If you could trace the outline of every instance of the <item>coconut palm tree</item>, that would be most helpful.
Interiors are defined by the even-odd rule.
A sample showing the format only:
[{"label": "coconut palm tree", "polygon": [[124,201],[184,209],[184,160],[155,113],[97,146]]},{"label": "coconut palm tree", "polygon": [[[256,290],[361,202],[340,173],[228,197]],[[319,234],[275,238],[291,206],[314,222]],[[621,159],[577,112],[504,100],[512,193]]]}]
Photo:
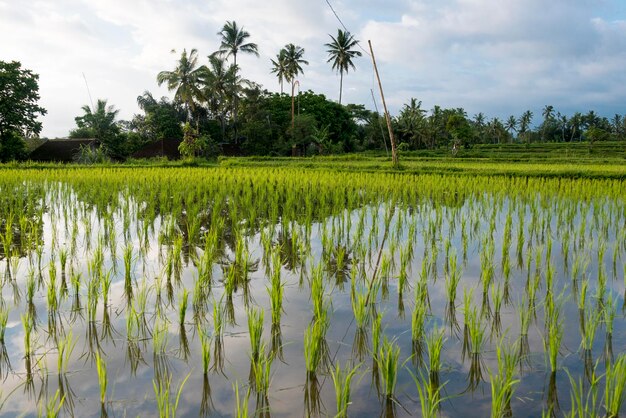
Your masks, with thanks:
[{"label": "coconut palm tree", "polygon": [[330,36],[333,42],[324,45],[329,48],[327,51],[329,55],[327,62],[332,62],[332,69],[337,70],[340,74],[339,104],[341,105],[343,81],[343,74],[348,72],[349,68],[357,69],[353,63],[353,59],[362,55],[360,52],[353,49],[358,45],[358,41],[349,32],[338,29],[337,37]]},{"label": "coconut palm tree", "polygon": [[304,60],[303,58],[305,50],[301,47],[291,43],[286,45],[281,51],[281,54],[284,54],[285,66],[285,80],[293,82],[298,75],[303,73],[302,65],[309,65],[308,61]]},{"label": "coconut palm tree", "polygon": [[505,127],[505,128],[510,135],[511,135],[511,140],[513,137],[511,131],[517,131],[517,125],[518,123],[516,117],[512,115],[506,120]]},{"label": "coconut palm tree", "polygon": [[287,70],[285,56],[285,50],[283,47],[277,55],[275,60],[271,60],[272,66],[271,73],[276,74],[280,85],[280,91],[283,95],[283,84],[286,79],[287,74]]},{"label": "coconut palm tree", "polygon": [[521,136],[526,138],[528,144],[530,141],[530,136],[527,132],[530,126],[531,121],[532,121],[533,114],[530,110],[526,110],[521,116],[518,122],[519,128],[519,133]]},{"label": "coconut palm tree", "polygon": [[303,73],[302,65],[308,65],[308,61],[304,60],[303,58],[305,50],[302,47],[291,44],[286,44],[279,54],[279,56],[282,56],[284,61],[284,80],[289,82],[291,84],[292,118],[292,131],[294,127],[295,109],[295,102],[294,98],[295,88],[295,80],[298,75]]},{"label": "coconut palm tree", "polygon": [[224,140],[226,115],[230,104],[229,95],[232,90],[232,86],[237,83],[236,68],[234,64],[228,65],[225,60],[216,54],[213,54],[208,57],[209,61],[209,65],[203,67],[200,75],[201,81],[201,89],[203,101],[207,103],[208,109],[211,114],[220,121],[222,133],[222,140]]},{"label": "coconut palm tree", "polygon": [[[226,58],[233,57],[233,63],[235,70],[235,76],[238,71],[237,60],[237,54],[241,52],[254,55],[259,56],[257,44],[249,42],[250,34],[242,27],[240,28],[235,21],[227,21],[220,32],[217,34],[221,36],[221,42],[220,47],[217,53]],[[235,142],[237,142],[237,110],[238,98],[236,92],[236,87],[233,83],[231,92],[233,99],[232,103],[233,109],[233,122],[234,126]]]},{"label": "coconut palm tree", "polygon": [[198,66],[197,59],[197,49],[192,49],[189,54],[184,48],[176,67],[173,71],[161,71],[157,76],[157,82],[160,87],[165,82],[169,91],[175,90],[174,100],[185,104],[187,112],[187,120],[189,121],[196,108],[195,101],[201,97],[201,93],[199,83],[199,78],[202,71]]}]

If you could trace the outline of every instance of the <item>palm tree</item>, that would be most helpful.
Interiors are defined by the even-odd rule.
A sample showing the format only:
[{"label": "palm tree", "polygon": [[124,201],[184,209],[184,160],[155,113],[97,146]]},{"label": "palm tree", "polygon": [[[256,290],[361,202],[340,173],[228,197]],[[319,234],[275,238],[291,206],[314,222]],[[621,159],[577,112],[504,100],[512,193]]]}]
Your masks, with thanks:
[{"label": "palm tree", "polygon": [[271,60],[273,66],[270,72],[276,74],[280,85],[280,91],[283,95],[283,83],[286,79],[287,75],[287,70],[285,56],[285,50],[283,47],[277,55],[276,60]]},{"label": "palm tree", "polygon": [[229,106],[229,95],[233,86],[237,81],[235,64],[227,65],[224,59],[215,54],[208,56],[209,61],[209,65],[203,67],[200,75],[201,81],[201,89],[203,101],[207,103],[209,112],[216,118],[219,119],[222,133],[222,140],[224,140],[225,134],[225,124],[226,116]]},{"label": "palm tree", "polygon": [[[227,58],[233,56],[233,63],[235,70],[235,75],[238,71],[237,60],[237,55],[239,52],[251,54],[259,56],[257,44],[249,42],[250,34],[241,27],[240,29],[235,21],[227,21],[220,32],[217,34],[221,36],[221,44],[217,53]],[[236,87],[233,83],[231,93],[233,97],[233,122],[234,126],[235,142],[237,142],[237,105],[238,99],[236,91]]]},{"label": "palm tree", "polygon": [[516,116],[510,115],[505,124],[505,128],[507,131],[511,136],[512,139],[513,137],[511,131],[517,131],[517,123],[518,123],[515,117]]},{"label": "palm tree", "polygon": [[284,56],[286,73],[285,71],[285,80],[294,82],[293,81],[298,75],[303,73],[302,65],[309,65],[308,61],[304,60],[303,57],[305,50],[301,47],[291,43],[286,45],[281,51]]},{"label": "palm tree", "polygon": [[530,110],[526,110],[521,116],[518,123],[519,127],[519,134],[525,136],[528,144],[530,141],[530,137],[527,133],[527,131],[530,126],[531,121],[532,121],[533,114]]},{"label": "palm tree", "polygon": [[546,142],[545,133],[548,126],[548,125],[552,123],[554,119],[554,107],[551,105],[545,105],[542,111],[542,115],[544,119],[543,125],[542,128],[542,141]]},{"label": "palm tree", "polygon": [[292,120],[292,131],[294,127],[295,115],[295,102],[294,98],[295,88],[295,80],[298,75],[303,73],[302,65],[308,65],[308,61],[304,60],[303,58],[305,50],[301,47],[290,43],[283,48],[279,54],[284,60],[285,73],[283,78],[291,84]]},{"label": "palm tree", "polygon": [[340,81],[339,104],[341,104],[342,94],[343,76],[344,72],[348,72],[349,68],[357,69],[356,68],[352,61],[356,57],[362,56],[361,52],[352,49],[359,43],[349,32],[338,29],[338,33],[336,38],[331,35],[329,35],[333,41],[324,45],[329,48],[327,51],[329,55],[327,62],[332,62],[332,69],[337,70],[340,74]]},{"label": "palm tree", "polygon": [[421,108],[422,102],[414,98],[411,98],[409,103],[404,105],[397,119],[398,127],[399,131],[403,134],[403,136],[413,143],[418,149],[422,143],[422,139],[425,135],[424,128],[426,110]]},{"label": "palm tree", "polygon": [[97,99],[96,106],[92,109],[88,104],[81,107],[84,114],[75,118],[76,125],[82,129],[88,130],[89,134],[96,138],[104,148],[106,153],[110,156],[120,158],[125,155],[125,150],[124,137],[120,135],[120,126],[116,120],[119,110],[112,105],[107,105],[107,100]]},{"label": "palm tree", "polygon": [[173,71],[161,71],[157,76],[157,82],[160,87],[165,82],[169,91],[175,90],[174,100],[185,104],[187,111],[187,120],[189,121],[196,108],[195,104],[195,100],[201,97],[201,93],[199,85],[199,78],[202,71],[197,65],[197,49],[192,49],[189,54],[184,48],[176,67]]}]

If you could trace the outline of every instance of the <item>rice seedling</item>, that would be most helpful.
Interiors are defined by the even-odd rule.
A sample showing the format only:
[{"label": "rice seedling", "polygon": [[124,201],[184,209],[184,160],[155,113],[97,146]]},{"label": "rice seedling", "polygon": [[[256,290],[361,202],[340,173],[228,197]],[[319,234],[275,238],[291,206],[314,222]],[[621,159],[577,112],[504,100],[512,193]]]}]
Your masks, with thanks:
[{"label": "rice seedling", "polygon": [[322,363],[327,353],[327,348],[325,344],[325,336],[328,326],[327,317],[315,319],[306,329],[304,333],[304,351],[305,365],[306,369],[309,374],[315,374]]},{"label": "rice seedling", "polygon": [[67,373],[68,368],[72,354],[77,343],[78,339],[73,337],[72,331],[69,331],[64,338],[60,338],[57,343],[57,348],[58,352],[57,357],[57,369],[59,374],[63,374]]},{"label": "rice seedling", "polygon": [[280,262],[280,254],[276,252],[272,254],[272,262],[271,285],[270,287],[266,287],[270,300],[271,317],[273,325],[279,325],[283,311],[283,299],[285,283],[281,281],[280,272],[281,265]]},{"label": "rice seedling", "polygon": [[5,341],[5,335],[7,323],[8,322],[9,312],[7,308],[1,304],[0,305],[0,344],[4,345]]},{"label": "rice seedling", "polygon": [[179,403],[183,390],[185,384],[191,375],[190,373],[182,380],[177,389],[175,397],[171,398],[173,394],[169,393],[171,389],[172,375],[168,374],[164,379],[153,380],[153,389],[155,394],[158,412],[160,417],[167,418],[175,418],[177,413]]},{"label": "rice seedling", "polygon": [[563,323],[560,317],[560,308],[556,308],[556,310],[548,320],[547,333],[547,337],[544,338],[544,348],[547,354],[551,370],[553,373],[557,371],[557,359],[561,345],[561,343],[563,336]]},{"label": "rice seedling", "polygon": [[434,418],[438,417],[442,401],[441,393],[446,383],[434,386],[428,374],[421,371],[416,375],[409,370],[409,372],[415,383],[419,398],[421,415],[424,418]]},{"label": "rice seedling", "polygon": [[248,329],[250,338],[251,352],[251,357],[253,362],[258,362],[261,354],[261,339],[263,331],[264,316],[264,312],[260,309],[251,308],[247,310],[248,322]]},{"label": "rice seedling", "polygon": [[363,293],[357,292],[352,295],[351,299],[351,303],[354,316],[357,328],[362,329],[366,326],[369,320],[369,311],[366,305],[367,295]]},{"label": "rice seedling", "polygon": [[57,390],[54,396],[50,398],[45,403],[40,401],[38,412],[38,417],[54,418],[58,417],[58,416],[65,401],[65,397],[61,396],[59,388]]},{"label": "rice seedling", "polygon": [[614,362],[608,361],[606,368],[605,377],[604,404],[607,417],[618,417],[624,400],[626,384],[626,354],[620,354]]},{"label": "rice seedling", "polygon": [[496,418],[512,416],[511,406],[511,402],[515,388],[519,384],[520,380],[514,378],[514,371],[518,362],[517,351],[516,347],[509,345],[501,338],[496,347],[496,353],[498,368],[498,373],[488,370],[491,386],[491,417]]},{"label": "rice seedling", "polygon": [[179,305],[179,313],[178,317],[180,326],[183,327],[185,322],[186,313],[188,305],[189,293],[187,289],[185,288],[184,287],[180,296]]},{"label": "rice seedling", "polygon": [[351,395],[351,383],[352,379],[356,374],[360,366],[358,365],[352,367],[348,364],[346,364],[343,369],[338,361],[335,366],[330,368],[331,378],[332,378],[335,390],[335,396],[337,411],[335,415],[336,418],[344,418],[348,416],[347,411],[348,411],[348,407],[351,403],[350,399]]},{"label": "rice seedling", "polygon": [[24,332],[24,355],[27,359],[32,355],[33,351],[32,350],[32,339],[31,335],[33,328],[33,323],[32,318],[28,313],[21,315],[21,321],[23,326]]},{"label": "rice seedling", "polygon": [[375,359],[377,363],[380,375],[383,385],[383,391],[382,393],[386,399],[391,399],[394,397],[395,387],[397,382],[400,351],[400,348],[394,340],[388,340],[385,336]]},{"label": "rice seedling", "polygon": [[256,392],[265,395],[267,395],[271,381],[271,368],[274,356],[270,354],[266,354],[266,347],[264,342],[259,349],[261,353],[256,360],[252,359],[252,369],[254,377],[254,388]]},{"label": "rice seedling", "polygon": [[571,410],[565,415],[572,418],[594,417],[599,415],[599,395],[598,390],[601,377],[594,373],[587,386],[581,377],[576,380],[568,371],[568,375],[570,382],[570,386]]},{"label": "rice seedling", "polygon": [[250,390],[248,389],[244,397],[240,397],[239,386],[238,382],[233,383],[233,387],[235,395],[235,418],[248,418],[249,416],[248,409],[249,405],[248,405],[250,393]]},{"label": "rice seedling", "polygon": [[101,404],[105,404],[108,381],[106,364],[99,351],[96,354],[96,366],[98,378],[100,389],[100,400]]}]

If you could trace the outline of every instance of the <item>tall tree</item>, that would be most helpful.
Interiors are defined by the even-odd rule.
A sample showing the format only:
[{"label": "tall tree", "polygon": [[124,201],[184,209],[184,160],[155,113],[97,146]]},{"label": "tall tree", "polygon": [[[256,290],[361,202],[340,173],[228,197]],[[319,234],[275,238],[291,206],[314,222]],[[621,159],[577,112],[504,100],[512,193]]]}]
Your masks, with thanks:
[{"label": "tall tree", "polygon": [[294,129],[295,113],[295,102],[294,98],[295,90],[295,80],[298,75],[303,73],[302,65],[308,65],[308,61],[304,60],[303,58],[305,50],[301,47],[291,43],[286,45],[278,55],[283,55],[285,68],[285,80],[291,84],[292,118],[292,130]]},{"label": "tall tree", "polygon": [[285,56],[285,50],[283,47],[277,55],[275,60],[271,60],[272,66],[271,73],[276,74],[279,82],[281,95],[283,92],[283,84],[287,77],[287,70]]},{"label": "tall tree", "polygon": [[546,131],[549,127],[554,121],[554,107],[551,105],[545,105],[542,111],[542,115],[544,119],[542,126],[541,133],[542,131],[542,141],[546,142]]},{"label": "tall tree", "polygon": [[350,68],[357,70],[352,60],[357,57],[362,56],[361,52],[353,49],[358,45],[358,40],[354,39],[354,36],[347,31],[338,30],[337,37],[329,35],[333,41],[324,45],[329,48],[327,51],[329,55],[327,62],[332,62],[332,68],[340,73],[339,105],[342,99],[343,75],[345,71],[346,74]]},{"label": "tall tree", "polygon": [[514,115],[510,115],[506,122],[504,126],[507,131],[511,136],[511,140],[513,137],[511,131],[516,131],[517,133],[517,128],[518,122]]},{"label": "tall tree", "polygon": [[203,68],[201,73],[202,93],[203,100],[207,103],[209,111],[212,115],[220,121],[222,136],[223,141],[225,138],[225,129],[226,115],[232,103],[229,97],[234,85],[238,91],[238,80],[236,66],[233,64],[228,65],[225,60],[217,54],[213,54],[208,57],[209,61],[209,65]]},{"label": "tall tree", "polygon": [[37,120],[38,116],[46,115],[46,110],[37,104],[39,99],[38,88],[38,75],[29,70],[21,68],[21,62],[9,62],[0,61],[0,161],[18,158],[23,156],[25,147],[22,136],[39,135],[43,125]]},{"label": "tall tree", "polygon": [[532,121],[533,114],[530,110],[526,110],[521,116],[518,122],[519,129],[519,133],[521,136],[526,138],[527,142],[530,142],[530,136],[527,132],[530,126],[531,121]]},{"label": "tall tree", "polygon": [[424,127],[426,110],[421,108],[422,102],[412,97],[407,105],[406,103],[401,110],[397,120],[399,130],[403,138],[411,142],[413,146],[419,148],[422,144],[425,133],[425,129]]},{"label": "tall tree", "polygon": [[[250,34],[242,27],[240,28],[235,21],[227,21],[224,25],[222,29],[218,34],[221,38],[220,48],[217,53],[227,58],[233,56],[233,63],[236,73],[238,72],[237,59],[238,52],[259,56],[257,44],[249,42]],[[235,141],[237,143],[237,110],[238,98],[235,83],[233,83],[231,92],[233,99],[232,103],[233,109],[233,118]]]},{"label": "tall tree", "polygon": [[198,67],[197,49],[192,49],[189,54],[184,48],[176,67],[173,71],[161,71],[157,76],[157,82],[160,87],[165,82],[169,91],[175,90],[174,100],[184,103],[187,109],[187,120],[189,121],[196,109],[196,102],[201,96],[199,78],[202,70]]}]

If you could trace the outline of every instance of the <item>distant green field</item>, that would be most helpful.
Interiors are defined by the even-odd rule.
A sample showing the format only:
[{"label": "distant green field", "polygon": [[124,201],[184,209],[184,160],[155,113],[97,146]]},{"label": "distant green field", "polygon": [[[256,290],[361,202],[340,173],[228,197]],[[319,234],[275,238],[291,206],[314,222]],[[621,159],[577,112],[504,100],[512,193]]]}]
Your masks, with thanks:
[{"label": "distant green field", "polygon": [[483,145],[461,150],[454,157],[448,149],[427,150],[400,153],[400,168],[394,169],[391,164],[391,158],[383,153],[367,153],[295,158],[289,157],[243,157],[223,158],[219,160],[221,166],[278,167],[292,167],[316,169],[330,169],[346,171],[399,171],[418,174],[427,173],[485,175],[527,176],[538,177],[599,178],[626,178],[626,149],[623,143],[614,142],[595,144],[591,150],[587,143],[564,144],[539,144]]},{"label": "distant green field", "polygon": [[[193,166],[250,167],[272,167],[367,172],[402,172],[412,174],[451,174],[581,178],[603,178],[626,179],[626,144],[619,142],[599,142],[590,147],[588,143],[565,143],[477,145],[470,149],[462,149],[454,156],[448,148],[427,150],[400,152],[400,167],[394,168],[391,164],[391,157],[383,152],[370,152],[324,156],[302,157],[273,157],[261,156],[239,157],[220,157],[216,160],[197,159],[193,160],[168,161],[163,159],[143,160],[130,160],[124,163],[109,163],[98,166],[103,167],[109,166],[134,168],[143,167],[188,167]],[[74,164],[22,162],[0,165],[0,168],[51,168],[68,166],[76,168],[88,167]]]}]

